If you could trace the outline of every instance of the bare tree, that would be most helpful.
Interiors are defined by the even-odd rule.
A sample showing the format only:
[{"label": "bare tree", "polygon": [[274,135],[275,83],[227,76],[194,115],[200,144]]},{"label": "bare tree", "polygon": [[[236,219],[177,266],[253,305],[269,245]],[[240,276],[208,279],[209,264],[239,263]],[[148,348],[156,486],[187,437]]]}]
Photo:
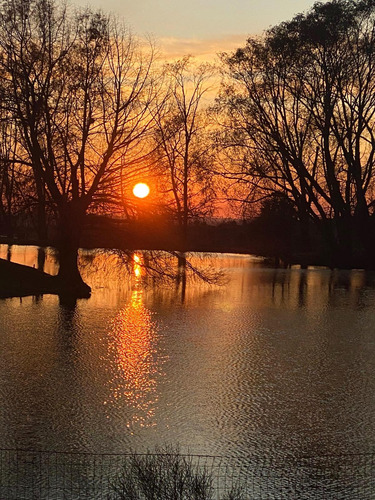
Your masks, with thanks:
[{"label": "bare tree", "polygon": [[224,58],[228,74],[218,103],[226,112],[223,143],[232,161],[229,175],[242,181],[246,180],[257,194],[258,199],[275,192],[286,193],[294,203],[304,227],[311,221],[318,222],[329,243],[334,259],[344,249],[348,254],[365,262],[370,256],[369,230],[368,225],[374,185],[373,169],[375,148],[374,136],[375,32],[373,3],[360,0],[340,0],[323,4],[317,3],[308,14],[295,17],[292,21],[278,25],[260,39],[250,38],[245,47]]},{"label": "bare tree", "polygon": [[0,216],[1,232],[12,238],[14,226],[13,219],[15,212],[15,206],[17,198],[16,185],[16,168],[14,160],[14,149],[16,146],[16,134],[12,122],[8,122],[5,117],[0,122]]},{"label": "bare tree", "polygon": [[165,185],[160,187],[171,195],[172,208],[181,231],[182,243],[182,250],[186,250],[188,224],[191,219],[208,215],[212,209],[214,193],[213,184],[213,167],[214,159],[212,147],[207,134],[208,121],[206,94],[210,91],[213,69],[208,65],[196,65],[189,56],[164,67],[164,71],[166,82],[166,92],[163,99],[163,104],[158,109],[154,116],[156,125],[155,134],[161,178]]},{"label": "bare tree", "polygon": [[22,135],[22,143],[25,153],[31,164],[37,189],[45,190],[58,216],[60,265],[59,275],[66,288],[77,294],[89,294],[89,287],[83,283],[77,265],[77,253],[86,213],[93,204],[103,197],[103,185],[108,193],[110,182],[118,177],[124,153],[141,141],[150,124],[151,110],[155,97],[155,87],[151,72],[153,56],[151,49],[146,55],[134,37],[123,27],[101,13],[88,10],[80,13],[71,12],[64,6],[59,6],[51,0],[4,0],[0,22],[1,39],[0,44],[2,81],[9,95],[10,109]]}]

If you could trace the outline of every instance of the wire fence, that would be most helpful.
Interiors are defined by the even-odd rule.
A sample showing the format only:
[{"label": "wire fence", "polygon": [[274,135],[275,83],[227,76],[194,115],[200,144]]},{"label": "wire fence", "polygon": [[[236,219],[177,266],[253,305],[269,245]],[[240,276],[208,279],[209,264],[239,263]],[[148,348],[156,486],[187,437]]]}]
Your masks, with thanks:
[{"label": "wire fence", "polygon": [[[204,472],[210,481],[210,499],[220,500],[225,498],[247,500],[375,500],[374,455],[349,455],[295,458],[280,460],[246,458],[238,459],[224,457],[195,455],[179,455],[185,463],[189,463],[196,471]],[[115,496],[116,486],[123,475],[129,460],[140,459],[153,459],[163,455],[151,454],[100,454],[43,452],[16,450],[0,450],[0,500],[74,500],[119,499],[123,500],[128,497]],[[228,496],[233,489],[237,491],[237,496]],[[178,496],[168,498],[179,500]],[[206,499],[202,496],[193,498]]]}]

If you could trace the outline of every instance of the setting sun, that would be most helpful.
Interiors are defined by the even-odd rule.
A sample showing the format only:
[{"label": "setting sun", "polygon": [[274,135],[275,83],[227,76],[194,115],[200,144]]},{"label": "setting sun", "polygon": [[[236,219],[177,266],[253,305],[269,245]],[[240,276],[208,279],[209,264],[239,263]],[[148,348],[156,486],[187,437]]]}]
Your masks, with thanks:
[{"label": "setting sun", "polygon": [[148,185],[144,183],[139,183],[134,186],[133,191],[134,196],[138,197],[139,198],[145,198],[149,195],[150,191],[150,189]]}]

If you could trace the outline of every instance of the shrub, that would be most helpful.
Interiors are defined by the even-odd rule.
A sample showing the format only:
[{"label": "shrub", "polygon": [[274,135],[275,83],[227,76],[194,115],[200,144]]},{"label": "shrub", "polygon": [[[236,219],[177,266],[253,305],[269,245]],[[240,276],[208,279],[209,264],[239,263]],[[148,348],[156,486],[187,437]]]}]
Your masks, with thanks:
[{"label": "shrub", "polygon": [[[168,447],[153,453],[149,453],[143,455],[133,454],[128,456],[121,471],[112,487],[113,492],[109,499],[113,500],[214,500],[213,475],[206,467],[200,467],[194,463],[192,458],[180,454],[178,450]],[[235,488],[224,496],[221,500],[245,500],[238,488]]]}]

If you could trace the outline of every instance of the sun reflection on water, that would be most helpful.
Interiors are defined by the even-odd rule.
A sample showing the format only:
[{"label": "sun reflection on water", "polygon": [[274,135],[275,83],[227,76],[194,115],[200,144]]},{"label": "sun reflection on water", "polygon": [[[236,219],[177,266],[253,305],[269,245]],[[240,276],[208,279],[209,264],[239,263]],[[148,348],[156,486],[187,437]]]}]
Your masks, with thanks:
[{"label": "sun reflection on water", "polygon": [[138,287],[140,284],[140,278],[141,278],[143,274],[143,270],[142,265],[143,263],[140,255],[136,254],[134,254],[133,259],[133,272],[135,280],[135,285]]},{"label": "sun reflection on water", "polygon": [[162,374],[161,369],[163,362],[163,357],[158,350],[158,339],[157,324],[152,318],[152,313],[144,304],[144,291],[141,287],[140,281],[143,274],[142,257],[136,254],[133,258],[133,273],[135,280],[129,303],[120,311],[112,321],[110,335],[109,352],[112,363],[111,395],[110,400],[105,404],[120,408],[126,406],[130,410],[128,420],[126,424],[130,429],[137,424],[142,427],[147,427],[155,425],[155,415],[158,399],[158,377]]}]

